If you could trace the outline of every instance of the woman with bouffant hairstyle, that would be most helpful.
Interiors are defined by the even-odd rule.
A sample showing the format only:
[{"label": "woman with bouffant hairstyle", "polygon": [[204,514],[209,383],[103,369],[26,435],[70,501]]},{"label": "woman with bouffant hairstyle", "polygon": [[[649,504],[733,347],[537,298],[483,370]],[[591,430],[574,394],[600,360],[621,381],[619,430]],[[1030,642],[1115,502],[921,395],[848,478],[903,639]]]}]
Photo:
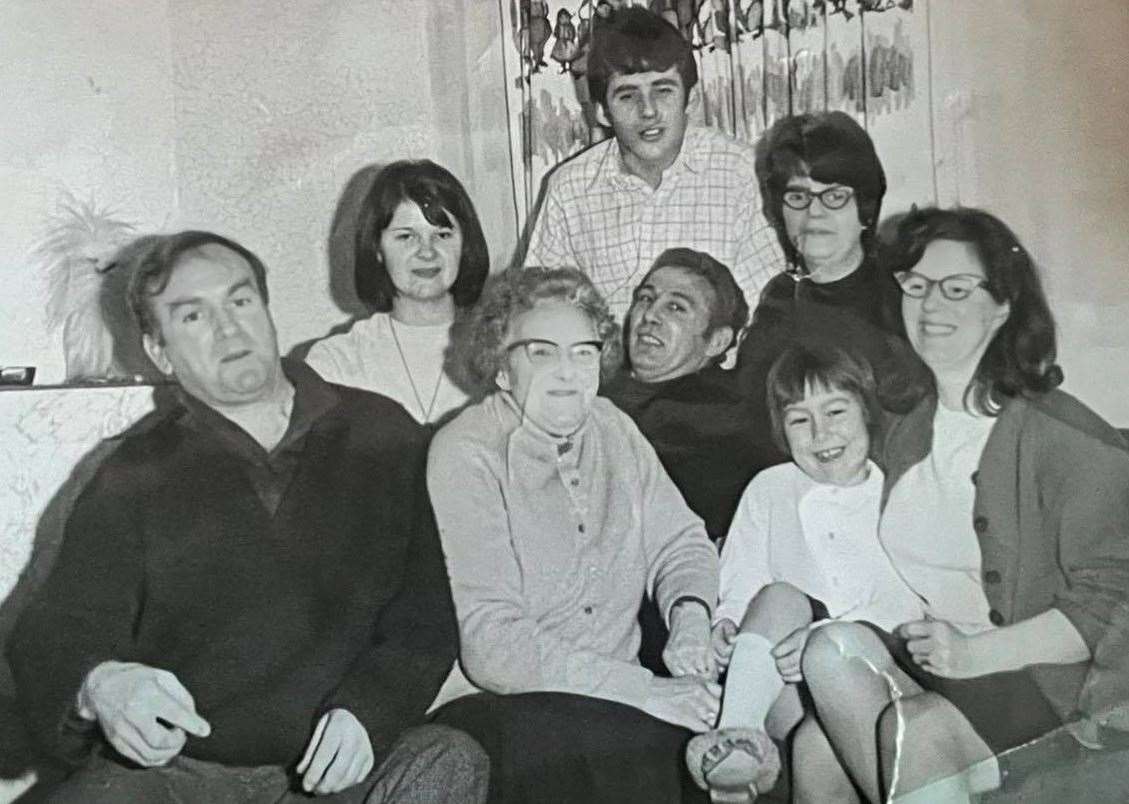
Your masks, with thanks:
[{"label": "woman with bouffant hairstyle", "polygon": [[[597,392],[602,372],[619,364],[618,328],[589,279],[577,269],[514,268],[491,280],[470,318],[469,362],[472,374],[495,389],[481,403],[471,406],[436,434],[429,457],[428,484],[448,567],[460,630],[460,665],[440,695],[438,720],[471,733],[492,756],[491,801],[648,802],[678,800],[682,784],[681,750],[692,732],[708,729],[717,712],[719,689],[711,679],[710,616],[717,592],[717,557],[700,518],[693,514],[630,418]],[[653,596],[671,629],[663,657],[674,678],[659,678],[639,663],[640,629],[636,616],[644,595]]]}]

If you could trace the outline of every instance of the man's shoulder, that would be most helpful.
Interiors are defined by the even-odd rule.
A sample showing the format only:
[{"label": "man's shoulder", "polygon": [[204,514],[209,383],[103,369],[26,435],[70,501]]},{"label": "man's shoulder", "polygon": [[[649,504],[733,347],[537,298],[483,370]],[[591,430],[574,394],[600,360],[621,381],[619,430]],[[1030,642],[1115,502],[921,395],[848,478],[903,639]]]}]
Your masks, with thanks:
[{"label": "man's shoulder", "polygon": [[109,437],[104,441],[112,447],[112,455],[126,463],[135,463],[158,458],[179,442],[182,434],[178,425],[180,417],[186,412],[180,404],[160,405],[117,434]]},{"label": "man's shoulder", "polygon": [[554,194],[576,192],[583,192],[597,176],[606,159],[613,155],[608,152],[615,147],[615,138],[608,138],[592,145],[570,157],[555,167],[549,175],[547,181],[547,193]]},{"label": "man's shoulder", "polygon": [[337,398],[331,414],[346,422],[360,433],[373,439],[375,443],[386,443],[390,440],[416,442],[425,439],[425,429],[409,415],[400,403],[380,393],[351,386],[327,383]]},{"label": "man's shoulder", "polygon": [[148,494],[147,490],[164,480],[167,470],[188,432],[178,424],[183,408],[177,405],[168,405],[151,411],[123,431],[100,442],[83,461],[93,460],[93,471],[86,486],[120,495]]},{"label": "man's shoulder", "polygon": [[683,144],[684,154],[687,158],[701,160],[707,170],[714,171],[722,170],[751,171],[755,174],[756,155],[754,144],[737,139],[715,128],[703,126],[696,126],[689,129]]}]

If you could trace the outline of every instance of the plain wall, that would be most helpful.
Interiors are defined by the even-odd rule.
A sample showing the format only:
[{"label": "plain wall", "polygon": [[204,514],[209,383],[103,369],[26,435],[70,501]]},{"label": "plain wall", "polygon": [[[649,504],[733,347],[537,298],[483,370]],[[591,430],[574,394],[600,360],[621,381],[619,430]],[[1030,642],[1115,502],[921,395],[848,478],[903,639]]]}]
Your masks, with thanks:
[{"label": "plain wall", "polygon": [[251,0],[116,0],[91,4],[63,0],[11,0],[0,6],[0,95],[6,102],[0,121],[0,255],[0,366],[37,365],[37,385],[63,380],[61,336],[46,329],[44,273],[31,254],[45,232],[47,217],[68,195],[112,210],[144,232],[205,227],[233,237],[260,255],[269,268],[273,310],[283,348],[322,334],[346,317],[338,294],[331,293],[328,246],[342,188],[366,165],[402,158],[434,158],[467,183],[498,261],[506,259],[517,234],[511,199],[496,3],[485,0],[457,4],[442,0],[304,0],[300,3]]},{"label": "plain wall", "polygon": [[931,4],[934,117],[941,202],[984,207],[1008,222],[1040,264],[1060,330],[1060,362],[1066,374],[1065,387],[1119,427],[1129,427],[1129,229],[1129,55],[1129,4],[1122,0],[1094,0],[1081,6],[1056,0],[934,0]]}]

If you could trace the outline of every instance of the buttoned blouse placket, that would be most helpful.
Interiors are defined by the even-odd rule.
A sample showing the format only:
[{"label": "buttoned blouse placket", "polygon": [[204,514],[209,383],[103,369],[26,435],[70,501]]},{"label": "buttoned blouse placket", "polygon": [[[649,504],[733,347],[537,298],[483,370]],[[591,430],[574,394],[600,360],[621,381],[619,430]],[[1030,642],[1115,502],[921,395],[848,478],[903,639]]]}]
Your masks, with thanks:
[{"label": "buttoned blouse placket", "polygon": [[[603,570],[599,564],[592,561],[593,552],[589,545],[592,535],[588,531],[589,502],[586,482],[580,470],[580,450],[573,440],[567,439],[558,443],[556,449],[556,462],[558,475],[569,496],[570,508],[577,528],[577,554],[588,564],[582,568],[585,589],[600,588]],[[593,614],[595,605],[589,600],[583,604],[583,612],[587,615]]]}]

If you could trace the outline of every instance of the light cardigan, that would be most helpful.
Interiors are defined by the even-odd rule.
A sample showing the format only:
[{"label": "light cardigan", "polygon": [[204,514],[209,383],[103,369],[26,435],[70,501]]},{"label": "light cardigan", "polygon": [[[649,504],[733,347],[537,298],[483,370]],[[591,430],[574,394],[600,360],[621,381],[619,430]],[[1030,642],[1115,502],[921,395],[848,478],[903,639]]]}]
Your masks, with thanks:
[{"label": "light cardigan", "polygon": [[435,705],[481,689],[503,694],[537,691],[571,692],[643,708],[653,675],[636,660],[641,638],[637,615],[644,592],[652,593],[665,617],[680,597],[692,596],[714,607],[718,580],[718,559],[700,518],[689,509],[650,446],[629,417],[604,398],[596,398],[584,425],[568,439],[554,438],[522,418],[509,393],[499,392],[466,410],[436,434],[429,454],[428,483],[451,579],[461,638],[461,668],[445,687]]}]

